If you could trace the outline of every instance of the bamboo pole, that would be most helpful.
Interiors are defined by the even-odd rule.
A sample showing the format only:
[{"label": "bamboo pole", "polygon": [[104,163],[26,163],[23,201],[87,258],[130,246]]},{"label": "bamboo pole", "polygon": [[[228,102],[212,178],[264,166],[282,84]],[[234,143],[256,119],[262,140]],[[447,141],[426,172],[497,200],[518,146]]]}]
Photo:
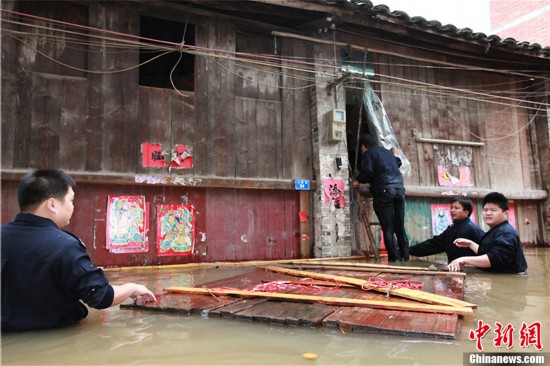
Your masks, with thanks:
[{"label": "bamboo pole", "polygon": [[386,287],[369,287],[368,281],[361,279],[335,275],[323,274],[315,272],[287,269],[279,267],[263,266],[258,266],[257,268],[279,273],[308,278],[328,280],[332,280],[344,283],[353,284],[367,290],[372,290],[397,296],[425,303],[451,306],[458,307],[464,307],[477,308],[477,305],[460,300],[447,297],[422,291],[404,288],[390,289]]},{"label": "bamboo pole", "polygon": [[286,267],[298,268],[303,269],[303,268],[312,269],[329,269],[348,270],[359,271],[376,272],[389,273],[406,274],[429,275],[436,275],[460,277],[465,277],[466,273],[462,272],[434,271],[423,268],[418,270],[404,269],[399,269],[399,266],[395,269],[372,266],[367,264],[361,263],[354,264],[350,263],[337,264],[333,262],[324,262],[317,264],[305,263],[285,264]]},{"label": "bamboo pole", "polygon": [[[289,261],[288,259],[281,259],[279,260],[260,260],[250,261],[228,262],[214,262],[192,263],[181,264],[163,265],[141,266],[115,267],[107,267],[101,268],[105,271],[115,271],[138,270],[153,270],[176,269],[212,268],[213,267],[224,267],[255,266],[264,264],[285,263]],[[315,263],[330,260],[364,260],[366,256],[350,256],[348,257],[313,258],[299,259],[292,260],[296,263]]]},{"label": "bamboo pole", "polygon": [[253,298],[257,297],[276,300],[311,303],[319,303],[328,305],[345,306],[353,306],[390,310],[411,311],[433,313],[453,314],[462,315],[473,315],[473,310],[468,307],[463,307],[421,304],[403,303],[392,301],[385,301],[361,299],[332,297],[290,294],[267,292],[221,289],[198,288],[190,287],[170,287],[163,290],[169,293],[193,294],[223,296],[232,295],[247,298]]}]

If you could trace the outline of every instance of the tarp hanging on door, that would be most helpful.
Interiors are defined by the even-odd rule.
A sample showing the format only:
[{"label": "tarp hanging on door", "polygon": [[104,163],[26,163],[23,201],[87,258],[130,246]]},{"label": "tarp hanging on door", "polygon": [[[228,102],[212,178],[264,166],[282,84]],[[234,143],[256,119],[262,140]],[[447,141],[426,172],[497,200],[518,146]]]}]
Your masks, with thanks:
[{"label": "tarp hanging on door", "polygon": [[400,170],[403,175],[411,176],[411,165],[409,161],[402,151],[396,138],[389,118],[386,113],[383,104],[369,83],[365,82],[363,85],[363,101],[365,110],[368,115],[369,129],[373,135],[376,135],[382,146],[387,149],[394,147],[398,148],[399,156],[402,162]]}]

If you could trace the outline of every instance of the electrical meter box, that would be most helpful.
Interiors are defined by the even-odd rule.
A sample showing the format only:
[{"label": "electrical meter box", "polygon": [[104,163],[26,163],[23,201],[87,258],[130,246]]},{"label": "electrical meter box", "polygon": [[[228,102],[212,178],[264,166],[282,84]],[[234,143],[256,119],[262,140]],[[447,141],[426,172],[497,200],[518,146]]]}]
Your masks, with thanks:
[{"label": "electrical meter box", "polygon": [[344,110],[334,109],[328,113],[328,134],[329,142],[339,142],[343,141],[345,137],[346,125],[346,111]]}]

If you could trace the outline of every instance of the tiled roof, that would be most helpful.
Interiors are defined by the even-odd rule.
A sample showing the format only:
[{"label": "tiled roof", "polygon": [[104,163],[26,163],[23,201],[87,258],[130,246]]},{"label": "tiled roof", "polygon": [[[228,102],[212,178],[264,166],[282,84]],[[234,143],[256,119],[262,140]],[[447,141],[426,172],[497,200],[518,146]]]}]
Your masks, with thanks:
[{"label": "tiled roof", "polygon": [[355,8],[364,13],[377,18],[384,19],[406,26],[414,27],[414,28],[455,38],[478,43],[486,43],[492,47],[503,47],[509,50],[526,51],[533,54],[535,56],[550,57],[550,46],[543,47],[537,43],[519,42],[513,38],[508,38],[502,39],[496,35],[487,35],[481,32],[474,32],[469,28],[458,28],[451,24],[444,25],[438,21],[434,20],[428,20],[419,16],[410,17],[405,11],[392,11],[385,5],[378,5],[374,6],[370,0],[308,0],[338,7]]}]

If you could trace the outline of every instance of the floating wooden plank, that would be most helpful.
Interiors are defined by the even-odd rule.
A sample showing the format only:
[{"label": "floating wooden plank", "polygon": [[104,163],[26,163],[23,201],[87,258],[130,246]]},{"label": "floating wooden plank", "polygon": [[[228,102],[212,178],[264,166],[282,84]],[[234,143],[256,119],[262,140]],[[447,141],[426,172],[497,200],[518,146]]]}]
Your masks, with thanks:
[{"label": "floating wooden plank", "polygon": [[[388,265],[388,264],[357,262],[341,261],[335,261],[334,258],[326,258],[325,260],[313,262],[314,263],[319,265],[336,266],[348,267],[356,269],[361,268],[367,268],[397,270],[425,271],[429,271],[431,273],[435,273],[459,276],[466,276],[466,273],[462,272],[436,271],[430,269],[426,267],[412,266]],[[312,264],[312,262],[302,260],[287,260],[285,261],[279,261],[279,263],[286,263],[294,265],[303,264]]]},{"label": "floating wooden plank", "polygon": [[186,314],[201,314],[205,312],[209,312],[222,306],[235,303],[240,300],[224,296],[218,298],[213,296],[209,297],[198,295],[191,295],[187,297],[178,296],[174,294],[163,294],[161,295],[157,295],[157,301],[153,303],[135,304],[131,303],[119,305],[122,308],[135,308]]},{"label": "floating wooden plank", "polygon": [[313,303],[306,306],[302,303],[294,302],[266,301],[235,314],[235,318],[265,322],[272,324],[290,325],[297,326],[317,327],[321,326],[324,319],[338,309],[338,306]]},{"label": "floating wooden plank", "polygon": [[456,339],[462,321],[457,315],[449,314],[412,313],[392,310],[384,310],[360,307],[341,307],[323,320],[323,325],[327,327],[337,327],[343,331],[382,333],[421,337],[427,336],[446,339]]},{"label": "floating wooden plank", "polygon": [[361,279],[320,273],[307,271],[300,271],[278,267],[266,266],[258,266],[257,268],[275,272],[298,276],[306,278],[310,278],[330,280],[356,285],[367,290],[373,290],[378,292],[389,293],[393,295],[422,302],[425,303],[461,307],[477,308],[477,305],[456,299],[429,293],[422,291],[404,288],[389,289],[386,287],[368,287],[369,285],[368,281]]},{"label": "floating wooden plank", "polygon": [[307,295],[302,295],[255,291],[230,290],[186,287],[170,287],[163,290],[170,293],[198,294],[220,296],[234,295],[247,298],[249,297],[254,298],[259,297],[271,299],[275,300],[325,304],[329,305],[350,306],[359,306],[370,307],[379,309],[398,310],[423,312],[466,315],[473,315],[473,310],[469,307],[448,306],[425,304],[414,304],[386,301],[375,300],[355,299],[334,297]]},{"label": "floating wooden plank", "polygon": [[388,273],[420,274],[439,275],[462,277],[466,277],[466,273],[462,272],[455,272],[431,270],[420,267],[409,267],[389,266],[364,263],[350,263],[328,262],[324,262],[315,264],[309,263],[301,263],[293,261],[289,261],[285,263],[286,267],[316,269],[346,269],[356,271],[374,271]]}]

